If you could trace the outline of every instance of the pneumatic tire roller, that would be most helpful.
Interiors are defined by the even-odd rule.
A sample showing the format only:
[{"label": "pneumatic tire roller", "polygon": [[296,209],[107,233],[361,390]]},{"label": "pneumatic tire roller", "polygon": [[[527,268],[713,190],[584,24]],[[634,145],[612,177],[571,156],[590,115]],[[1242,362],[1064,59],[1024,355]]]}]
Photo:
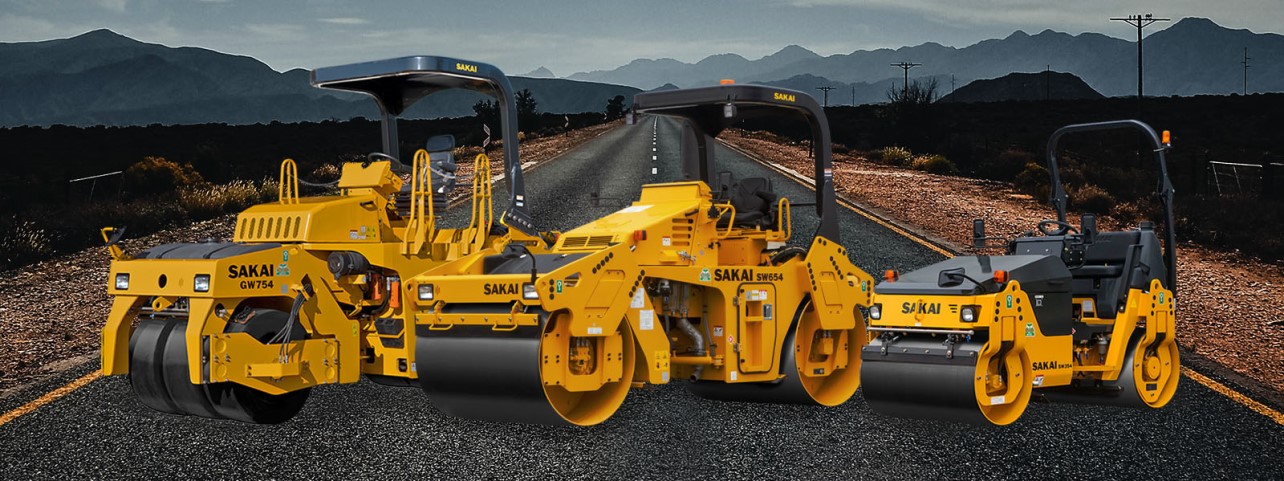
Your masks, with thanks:
[{"label": "pneumatic tire roller", "polygon": [[[871,340],[862,353],[863,396],[877,412],[898,416],[1009,424],[1019,419],[1035,392],[1049,399],[1096,404],[1159,408],[1173,399],[1180,375],[1175,323],[1176,258],[1171,185],[1167,175],[1164,154],[1169,145],[1166,131],[1162,140],[1147,124],[1130,120],[1066,126],[1054,132],[1048,146],[1048,164],[1057,219],[1038,223],[1039,235],[1030,234],[993,246],[981,220],[974,221],[974,246],[979,249],[1005,247],[1005,256],[959,256],[900,275],[890,271],[875,289],[875,303],[870,313]],[[1060,182],[1056,155],[1057,143],[1064,134],[1119,128],[1136,129],[1152,142],[1160,176],[1158,198],[1164,207],[1163,243],[1154,224],[1142,221],[1137,228],[1116,232],[1099,232],[1093,215],[1085,213],[1077,229],[1066,222],[1067,195]]]},{"label": "pneumatic tire roller", "polygon": [[[297,415],[314,386],[357,382],[362,374],[379,383],[413,385],[417,377],[413,323],[404,316],[401,281],[448,261],[516,239],[538,239],[525,205],[518,152],[514,94],[507,78],[493,66],[451,58],[419,56],[324,68],[312,72],[313,86],[369,94],[383,112],[383,151],[343,166],[336,196],[299,197],[296,165],[289,159],[282,163],[278,202],[253,206],[238,215],[233,241],[159,245],[127,256],[117,244],[123,230],[103,229],[112,260],[108,292],[115,298],[102,335],[102,370],[105,375],[127,375],[141,402],[156,411],[257,423],[279,423]],[[511,199],[502,223],[494,221],[489,158],[482,154],[473,159],[472,221],[464,228],[438,228],[437,217],[454,185],[453,137],[433,136],[407,166],[398,160],[397,117],[412,104],[434,92],[457,87],[497,97],[507,144],[504,153]]]}]

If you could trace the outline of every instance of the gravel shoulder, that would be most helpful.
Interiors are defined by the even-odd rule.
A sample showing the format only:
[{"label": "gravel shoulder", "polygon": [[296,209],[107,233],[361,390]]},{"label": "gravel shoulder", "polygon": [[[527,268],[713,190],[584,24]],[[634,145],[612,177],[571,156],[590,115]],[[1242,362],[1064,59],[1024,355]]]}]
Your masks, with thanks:
[{"label": "gravel shoulder", "polygon": [[[92,248],[0,273],[0,399],[13,395],[32,382],[57,374],[67,367],[64,361],[85,356],[96,358],[99,349],[100,331],[111,302],[105,290],[110,259],[103,248]],[[171,242],[192,242],[208,237],[228,239],[232,237],[235,215],[228,215],[141,237],[123,239],[122,245],[126,252],[135,252],[148,247]],[[621,124],[613,122],[523,142],[520,147],[520,158],[527,169],[540,165]],[[472,176],[472,157],[456,159],[461,166],[457,199],[467,195]],[[503,173],[502,149],[492,149],[490,155],[493,174]]]},{"label": "gravel shoulder", "polygon": [[[1178,245],[1179,296],[1183,314],[1179,317],[1180,345],[1279,392],[1284,392],[1284,304],[1280,289],[1284,284],[1284,269],[1232,252],[1223,252],[1192,243]],[[835,186],[841,195],[876,209],[897,220],[958,245],[971,245],[971,219],[985,219],[988,235],[1010,237],[1031,229],[1051,212],[1045,202],[1016,192],[1010,183],[931,174],[872,163],[855,154],[835,154],[834,159]],[[720,138],[735,146],[811,177],[813,168],[804,147],[782,145],[739,130],[726,132]],[[1107,217],[1099,220],[1102,230],[1121,228],[1116,221]]]}]

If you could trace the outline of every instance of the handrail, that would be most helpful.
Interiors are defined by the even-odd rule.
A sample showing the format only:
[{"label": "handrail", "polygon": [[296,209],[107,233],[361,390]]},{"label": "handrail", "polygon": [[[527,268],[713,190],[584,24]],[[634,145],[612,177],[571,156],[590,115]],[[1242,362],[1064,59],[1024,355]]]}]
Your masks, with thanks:
[{"label": "handrail", "polygon": [[726,213],[730,213],[728,220],[727,228],[725,232],[718,231],[719,238],[725,238],[730,236],[734,226],[735,216],[735,208],[730,202],[723,204],[713,204],[714,209],[716,209],[717,216],[720,220]]},{"label": "handrail", "polygon": [[473,180],[472,211],[469,226],[473,234],[472,245],[475,252],[485,247],[485,242],[493,224],[493,207],[491,173],[491,162],[487,154],[481,153],[474,158]]},{"label": "handrail", "polygon": [[[431,200],[432,185],[431,176],[429,172],[429,155],[426,150],[420,149],[415,152],[412,164],[410,198],[410,218],[407,222],[403,248],[403,254],[416,254],[422,251],[429,238],[435,230],[435,213],[433,204]],[[425,199],[427,199],[427,213],[426,218],[424,210]]]},{"label": "handrail", "polygon": [[291,204],[298,203],[299,199],[298,174],[297,165],[294,160],[290,158],[285,158],[281,164],[280,169],[278,191],[278,200],[280,204]]},{"label": "handrail", "polygon": [[778,230],[783,231],[784,235],[782,241],[787,241],[792,235],[792,229],[790,203],[786,197],[782,197],[778,200],[777,211],[777,224]]}]

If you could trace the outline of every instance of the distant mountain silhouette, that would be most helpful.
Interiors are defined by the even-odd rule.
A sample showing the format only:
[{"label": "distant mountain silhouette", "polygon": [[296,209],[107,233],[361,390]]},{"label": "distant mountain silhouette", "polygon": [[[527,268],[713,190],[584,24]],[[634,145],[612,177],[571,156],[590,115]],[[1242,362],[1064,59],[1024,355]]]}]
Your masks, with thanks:
[{"label": "distant mountain silhouette", "polygon": [[661,91],[676,90],[680,88],[671,83],[667,83],[663,85],[650,90],[651,91]]},{"label": "distant mountain silhouette", "polygon": [[[311,88],[306,69],[277,72],[256,59],[190,47],[175,48],[137,41],[107,30],[96,30],[71,38],[38,42],[0,43],[0,126],[35,125],[124,125],[216,123],[237,124],[308,121],[377,116],[375,105],[362,95]],[[640,89],[624,86],[556,79],[512,77],[514,89],[531,89],[541,112],[570,113],[604,110],[608,99],[620,94],[629,99]],[[412,118],[474,115],[471,106],[484,96],[467,91],[446,91],[414,106],[405,116]]]},{"label": "distant mountain silhouette", "polygon": [[519,75],[523,77],[536,78],[556,78],[553,72],[547,68],[542,66],[534,70],[525,74]]},{"label": "distant mountain silhouette", "polygon": [[940,98],[939,102],[990,102],[1014,100],[1021,101],[1050,100],[1076,100],[1105,98],[1102,94],[1094,90],[1080,78],[1070,73],[1056,72],[1044,72],[1042,73],[1015,73],[994,79],[976,80]]},{"label": "distant mountain silhouette", "polygon": [[[944,78],[946,87],[952,74],[958,86],[977,79],[1000,77],[1012,72],[1039,72],[1048,69],[1075,74],[1096,90],[1107,96],[1131,95],[1136,93],[1136,42],[1095,33],[1073,35],[1047,30],[1031,36],[1020,30],[1002,39],[986,40],[960,49],[933,43],[890,49],[864,50],[824,57],[794,45],[756,61],[731,54],[713,55],[693,64],[670,59],[651,60],[639,59],[616,69],[576,73],[567,78],[615,83],[650,89],[668,83],[683,87],[717,84],[719,78],[732,78],[742,83],[774,83],[806,74],[850,85],[900,82],[902,72],[888,64],[907,61],[924,64],[911,70],[911,79],[929,77]],[[1242,70],[1239,63],[1245,46],[1256,61],[1249,73],[1249,92],[1284,92],[1284,63],[1264,60],[1284,58],[1284,35],[1225,28],[1205,18],[1186,18],[1145,38],[1145,83],[1147,95],[1228,94],[1242,89]],[[836,92],[831,90],[831,105]]]}]

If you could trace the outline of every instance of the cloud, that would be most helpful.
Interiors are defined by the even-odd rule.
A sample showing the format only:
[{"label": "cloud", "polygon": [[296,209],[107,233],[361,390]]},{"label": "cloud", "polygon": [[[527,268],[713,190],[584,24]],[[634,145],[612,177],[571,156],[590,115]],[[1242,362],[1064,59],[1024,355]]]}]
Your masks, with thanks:
[{"label": "cloud", "polygon": [[370,22],[366,19],[354,17],[336,17],[332,18],[323,18],[317,19],[321,22],[340,25],[360,25],[369,24]]},{"label": "cloud", "polygon": [[93,0],[96,4],[103,8],[111,10],[119,13],[123,13],[128,5],[128,0]]}]

